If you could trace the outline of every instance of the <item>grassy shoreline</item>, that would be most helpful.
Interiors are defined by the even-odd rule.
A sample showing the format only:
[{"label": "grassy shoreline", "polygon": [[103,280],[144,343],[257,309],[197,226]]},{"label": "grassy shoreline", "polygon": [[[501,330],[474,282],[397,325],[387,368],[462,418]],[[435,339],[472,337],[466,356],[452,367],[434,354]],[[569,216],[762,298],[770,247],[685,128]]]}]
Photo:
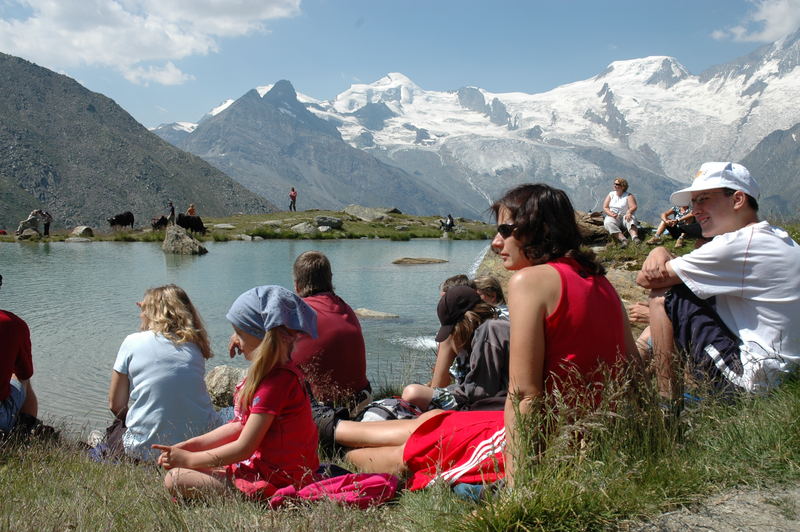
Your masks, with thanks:
[{"label": "grassy shoreline", "polygon": [[[420,216],[391,213],[382,220],[370,222],[361,220],[342,211],[308,210],[296,212],[283,211],[259,215],[238,215],[220,218],[212,217],[202,219],[208,230],[207,235],[196,235],[200,241],[224,241],[241,239],[242,234],[251,238],[274,239],[342,239],[385,238],[404,242],[413,238],[441,238],[443,233],[439,228],[439,216]],[[152,242],[163,241],[164,231],[153,231],[148,225],[137,229],[112,231],[109,227],[95,227],[93,241],[103,241]],[[457,218],[455,231],[444,233],[445,237],[456,240],[479,240],[494,237],[494,225],[479,221]],[[313,224],[317,216],[335,217],[343,221],[342,228],[311,234],[302,234],[290,229],[295,225],[305,222]],[[69,230],[54,230],[49,238],[32,239],[31,242],[54,242],[63,241],[70,236]],[[0,242],[14,242],[16,237],[12,234],[0,236]],[[218,225],[230,225],[234,228],[217,228]]]}]

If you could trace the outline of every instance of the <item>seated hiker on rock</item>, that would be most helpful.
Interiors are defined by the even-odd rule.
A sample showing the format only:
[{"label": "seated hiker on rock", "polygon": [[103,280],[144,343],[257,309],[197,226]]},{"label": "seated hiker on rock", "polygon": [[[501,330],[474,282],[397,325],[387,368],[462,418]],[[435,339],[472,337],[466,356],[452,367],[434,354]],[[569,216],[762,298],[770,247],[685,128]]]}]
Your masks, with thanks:
[{"label": "seated hiker on rock", "polygon": [[267,499],[282,487],[293,486],[299,489],[315,480],[314,473],[319,466],[317,451],[317,431],[312,418],[310,400],[302,374],[289,359],[298,338],[304,335],[316,336],[316,315],[313,309],[294,293],[280,286],[259,286],[244,292],[233,303],[226,316],[234,328],[234,351],[242,353],[250,365],[245,377],[235,389],[235,416],[232,421],[210,432],[173,445],[152,445],[159,451],[158,464],[169,471],[164,480],[165,487],[174,495],[193,497],[222,493],[233,488],[254,499]]},{"label": "seated hiker on rock", "polygon": [[613,189],[606,197],[603,204],[604,226],[611,236],[623,247],[628,246],[628,241],[623,233],[623,229],[628,231],[634,244],[639,244],[637,221],[634,214],[638,208],[635,196],[628,192],[628,183],[625,179],[618,177],[614,179]]},{"label": "seated hiker on rock", "polygon": [[682,257],[675,257],[661,246],[650,251],[636,280],[640,285],[651,290],[649,310],[656,376],[661,394],[672,401],[676,411],[681,407],[683,365],[688,365],[695,379],[723,394],[738,390],[756,392],[768,390],[778,384],[800,362],[800,337],[795,326],[800,322],[800,247],[786,232],[758,218],[759,185],[744,166],[729,162],[710,162],[702,165],[691,185],[671,195],[670,202],[677,204],[691,204],[704,238],[714,239]]},{"label": "seated hiker on rock", "polygon": [[354,417],[365,405],[372,401],[372,389],[366,374],[366,350],[360,323],[352,308],[333,291],[331,261],[320,251],[308,251],[298,256],[293,267],[294,287],[296,292],[317,314],[317,338],[306,336],[299,338],[292,353],[292,360],[303,372],[311,387],[315,399],[322,402],[346,407]]},{"label": "seated hiker on rock", "polygon": [[140,331],[127,336],[119,349],[113,369],[109,391],[109,407],[116,419],[106,433],[107,455],[93,456],[97,458],[114,458],[123,454],[134,459],[153,459],[159,454],[151,449],[152,444],[158,442],[176,443],[220,425],[221,421],[213,407],[204,380],[206,360],[212,356],[209,340],[200,316],[186,293],[175,284],[148,289],[139,303],[141,323]]},{"label": "seated hiker on rock", "polygon": [[498,311],[498,318],[507,320],[509,319],[508,308],[506,304],[505,297],[501,284],[496,278],[490,275],[475,277],[474,281],[475,287],[480,297],[487,303],[493,306]]},{"label": "seated hiker on rock", "polygon": [[646,243],[652,245],[662,243],[662,236],[665,231],[669,232],[672,237],[676,239],[675,248],[683,247],[685,237],[696,238],[702,238],[702,232],[700,226],[694,219],[694,215],[690,206],[677,206],[677,204],[660,215],[661,221],[653,237],[649,239]]},{"label": "seated hiker on rock", "polygon": [[[410,472],[409,489],[419,489],[439,480],[452,484],[490,482],[512,471],[517,449],[517,412],[525,414],[541,407],[543,397],[557,391],[589,404],[597,403],[606,376],[626,355],[635,356],[636,350],[621,300],[603,273],[603,269],[592,253],[579,249],[582,243],[571,203],[564,192],[543,184],[527,184],[514,188],[492,206],[499,224],[492,246],[502,259],[504,267],[515,272],[509,283],[508,299],[511,321],[509,372],[509,392],[504,411],[428,411],[417,419],[366,423],[343,421],[333,425],[328,435],[342,446],[355,448],[347,453],[347,459],[364,471]],[[511,448],[504,455],[503,450],[507,439]]]},{"label": "seated hiker on rock", "polygon": [[[38,402],[30,381],[34,371],[32,359],[30,332],[26,322],[8,310],[0,310],[0,433],[8,434],[18,425],[30,425],[29,421],[34,420],[38,414]],[[0,287],[2,287],[2,275],[0,275]]]},{"label": "seated hiker on rock", "polygon": [[447,387],[432,387],[416,384],[406,385],[401,398],[414,404],[424,411],[430,407],[448,410],[499,410],[503,408],[507,391],[509,324],[507,320],[497,320],[494,307],[484,302],[474,289],[464,286],[457,286],[449,289],[440,300],[437,311],[441,325],[435,340],[442,342],[449,339],[456,351],[457,383]]}]

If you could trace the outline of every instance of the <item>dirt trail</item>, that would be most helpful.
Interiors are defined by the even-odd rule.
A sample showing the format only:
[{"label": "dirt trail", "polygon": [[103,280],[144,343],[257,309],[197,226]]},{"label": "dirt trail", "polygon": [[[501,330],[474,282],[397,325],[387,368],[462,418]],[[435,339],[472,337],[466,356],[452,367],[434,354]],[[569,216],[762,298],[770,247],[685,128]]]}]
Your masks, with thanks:
[{"label": "dirt trail", "polygon": [[745,531],[796,532],[800,529],[800,486],[788,488],[750,491],[738,490],[715,496],[703,502],[687,508],[663,514],[647,523],[628,523],[620,529],[632,532],[674,532],[692,530],[719,532]]}]

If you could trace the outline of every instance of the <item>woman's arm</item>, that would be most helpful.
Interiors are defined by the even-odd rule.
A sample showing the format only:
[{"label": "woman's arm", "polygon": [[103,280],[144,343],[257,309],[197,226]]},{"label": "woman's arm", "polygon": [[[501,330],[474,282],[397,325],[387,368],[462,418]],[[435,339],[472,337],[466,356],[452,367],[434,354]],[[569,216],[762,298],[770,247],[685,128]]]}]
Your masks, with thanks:
[{"label": "woman's arm", "polygon": [[432,387],[447,387],[451,382],[449,370],[457,354],[452,342],[452,337],[449,337],[439,344],[432,378],[430,385]]},{"label": "woman's arm", "polygon": [[508,303],[511,320],[511,331],[509,365],[509,387],[504,416],[507,442],[505,463],[507,480],[513,482],[514,455],[523,447],[517,440],[516,413],[525,414],[535,410],[544,391],[544,375],[545,341],[544,322],[546,317],[557,305],[561,282],[557,272],[549,266],[542,265],[523,269],[515,274],[510,281]]},{"label": "woman's arm", "polygon": [[627,203],[628,207],[626,215],[629,218],[634,215],[634,214],[638,208],[638,205],[635,198],[634,194],[629,194],[627,198]]},{"label": "woman's arm", "polygon": [[614,217],[616,217],[616,214],[612,211],[610,209],[610,204],[611,196],[610,194],[605,197],[603,204],[603,211],[606,215]]},{"label": "woman's arm", "polygon": [[129,387],[130,385],[128,376],[113,370],[112,373],[108,396],[109,400],[109,408],[114,415],[118,416],[128,405],[130,393]]},{"label": "woman's arm", "polygon": [[[275,418],[273,414],[259,414],[250,414],[238,437],[234,440],[212,449],[194,452],[175,446],[168,446],[155,444],[151,447],[162,451],[156,463],[166,469],[178,467],[193,469],[203,469],[223,466],[239,462],[251,457],[263,439]],[[211,433],[216,432],[225,427],[220,427]],[[228,425],[236,425],[234,422]]]}]

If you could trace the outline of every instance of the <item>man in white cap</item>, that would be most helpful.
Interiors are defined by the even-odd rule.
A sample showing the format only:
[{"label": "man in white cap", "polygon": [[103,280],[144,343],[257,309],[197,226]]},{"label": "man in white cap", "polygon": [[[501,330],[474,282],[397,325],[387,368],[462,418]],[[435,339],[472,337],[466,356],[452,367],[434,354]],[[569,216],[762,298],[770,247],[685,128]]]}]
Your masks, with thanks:
[{"label": "man in white cap", "polygon": [[713,240],[683,257],[674,257],[662,246],[651,251],[637,277],[637,283],[650,290],[650,317],[654,362],[660,392],[679,406],[683,391],[680,385],[682,362],[688,363],[695,378],[708,383],[718,392],[725,393],[740,390],[754,392],[765,391],[773,387],[800,362],[800,329],[792,326],[800,323],[800,247],[785,231],[758,219],[759,186],[743,165],[727,162],[709,162],[702,165],[691,185],[672,194],[670,200],[674,204],[691,204],[704,238]]}]

